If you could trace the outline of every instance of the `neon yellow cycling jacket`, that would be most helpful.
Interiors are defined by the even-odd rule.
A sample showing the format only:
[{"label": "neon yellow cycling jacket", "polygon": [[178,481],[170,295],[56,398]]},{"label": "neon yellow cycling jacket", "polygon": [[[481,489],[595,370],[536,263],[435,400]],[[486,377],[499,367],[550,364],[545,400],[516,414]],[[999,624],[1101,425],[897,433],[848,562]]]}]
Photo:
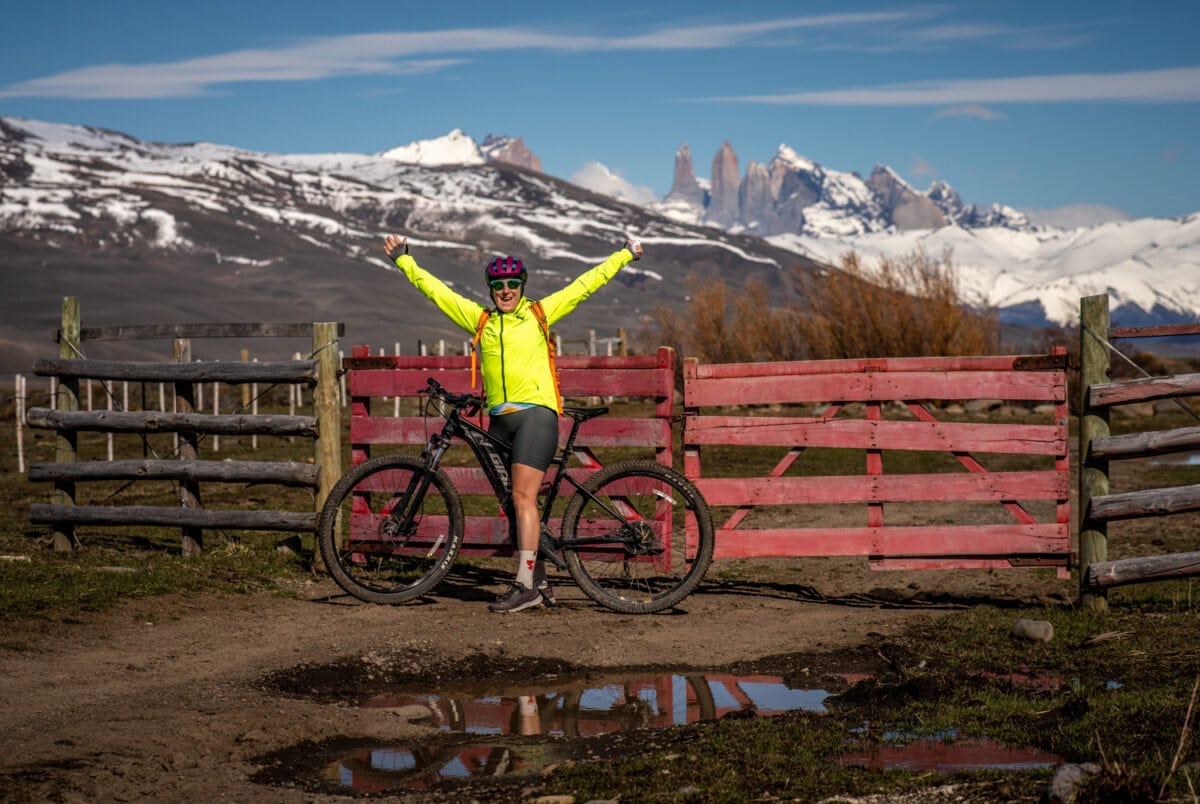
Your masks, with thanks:
[{"label": "neon yellow cycling jacket", "polygon": [[[508,402],[541,405],[561,414],[548,359],[547,346],[541,327],[529,309],[531,301],[523,295],[514,311],[506,314],[493,309],[480,339],[481,368],[488,407]],[[420,267],[410,255],[404,254],[395,258],[395,264],[416,287],[456,324],[473,336],[484,306],[454,291],[438,278]],[[560,320],[611,279],[622,268],[634,259],[629,249],[622,248],[563,288],[541,299],[548,326]]]}]

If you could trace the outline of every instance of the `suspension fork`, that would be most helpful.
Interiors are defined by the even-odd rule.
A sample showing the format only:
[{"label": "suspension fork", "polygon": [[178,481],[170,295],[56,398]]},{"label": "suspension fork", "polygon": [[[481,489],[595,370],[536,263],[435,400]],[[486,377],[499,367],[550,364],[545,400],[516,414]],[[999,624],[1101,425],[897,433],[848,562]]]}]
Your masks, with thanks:
[{"label": "suspension fork", "polygon": [[433,435],[422,454],[422,458],[427,471],[411,477],[407,487],[403,492],[393,496],[394,503],[391,508],[391,513],[382,527],[392,535],[411,533],[417,513],[418,506],[411,505],[412,500],[423,501],[436,471],[450,443],[444,431]]}]

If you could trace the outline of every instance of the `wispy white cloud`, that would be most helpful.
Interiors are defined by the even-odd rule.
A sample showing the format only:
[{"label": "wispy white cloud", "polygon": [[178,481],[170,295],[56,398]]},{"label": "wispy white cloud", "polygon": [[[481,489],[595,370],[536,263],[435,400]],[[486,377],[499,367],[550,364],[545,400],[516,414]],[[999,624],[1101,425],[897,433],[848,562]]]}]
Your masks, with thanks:
[{"label": "wispy white cloud", "polygon": [[981,104],[969,103],[944,108],[937,111],[935,117],[939,118],[954,117],[971,117],[991,121],[1007,119],[1004,114]]},{"label": "wispy white cloud", "polygon": [[658,200],[658,194],[651,188],[634,184],[619,173],[598,162],[585,162],[570,178],[571,182],[601,194],[639,204],[645,204]]},{"label": "wispy white cloud", "polygon": [[947,80],[885,85],[870,87],[768,95],[725,96],[698,99],[703,101],[757,104],[787,105],[876,106],[907,106],[971,104],[1082,102],[1200,102],[1200,67],[1133,72],[1027,76],[1012,78]]},{"label": "wispy white cloud", "polygon": [[936,176],[938,172],[925,158],[918,155],[914,156],[914,160],[906,172],[910,175],[928,177]]},{"label": "wispy white cloud", "polygon": [[875,25],[926,16],[928,12],[898,11],[794,17],[728,25],[677,25],[635,36],[582,35],[515,28],[454,29],[420,32],[390,32],[313,38],[275,49],[246,49],[169,63],[94,65],[15,83],[0,88],[0,97],[41,97],[98,99],[184,97],[203,95],[214,86],[242,82],[307,81],[358,75],[406,75],[429,72],[464,63],[452,54],[529,49],[571,52],[727,48],[754,42],[785,32]]}]

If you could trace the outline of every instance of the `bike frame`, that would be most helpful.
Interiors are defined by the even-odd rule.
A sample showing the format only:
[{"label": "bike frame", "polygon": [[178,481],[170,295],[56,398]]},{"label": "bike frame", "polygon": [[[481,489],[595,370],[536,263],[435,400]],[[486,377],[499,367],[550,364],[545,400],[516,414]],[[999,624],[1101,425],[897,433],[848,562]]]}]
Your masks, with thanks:
[{"label": "bike frame", "polygon": [[[431,435],[421,456],[429,470],[438,469],[445,454],[456,437],[467,443],[505,511],[511,513],[511,480],[507,462],[512,445],[467,419],[458,405],[444,399],[438,400],[450,407],[449,413],[442,413],[446,423],[440,431]],[[548,524],[562,482],[566,480],[574,489],[574,493],[586,496],[613,516],[624,521],[629,513],[617,511],[604,500],[598,498],[567,472],[567,464],[583,419],[572,416],[573,424],[565,445],[550,459],[555,471],[544,501],[540,518],[541,550],[561,569],[566,567],[556,552],[562,548],[588,545],[623,544],[628,540],[618,536],[567,539],[553,534]],[[423,496],[428,487],[430,474],[423,476],[417,489],[408,489],[398,509],[412,511],[406,504],[412,493],[416,492]]]}]

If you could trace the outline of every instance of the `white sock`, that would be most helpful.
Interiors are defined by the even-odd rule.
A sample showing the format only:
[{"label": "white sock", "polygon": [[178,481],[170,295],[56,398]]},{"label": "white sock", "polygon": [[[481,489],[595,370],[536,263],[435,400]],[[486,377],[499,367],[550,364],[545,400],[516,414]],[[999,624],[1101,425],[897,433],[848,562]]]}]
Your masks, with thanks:
[{"label": "white sock", "polygon": [[528,589],[533,587],[533,573],[536,562],[536,551],[518,550],[518,569],[516,577],[516,582]]}]

